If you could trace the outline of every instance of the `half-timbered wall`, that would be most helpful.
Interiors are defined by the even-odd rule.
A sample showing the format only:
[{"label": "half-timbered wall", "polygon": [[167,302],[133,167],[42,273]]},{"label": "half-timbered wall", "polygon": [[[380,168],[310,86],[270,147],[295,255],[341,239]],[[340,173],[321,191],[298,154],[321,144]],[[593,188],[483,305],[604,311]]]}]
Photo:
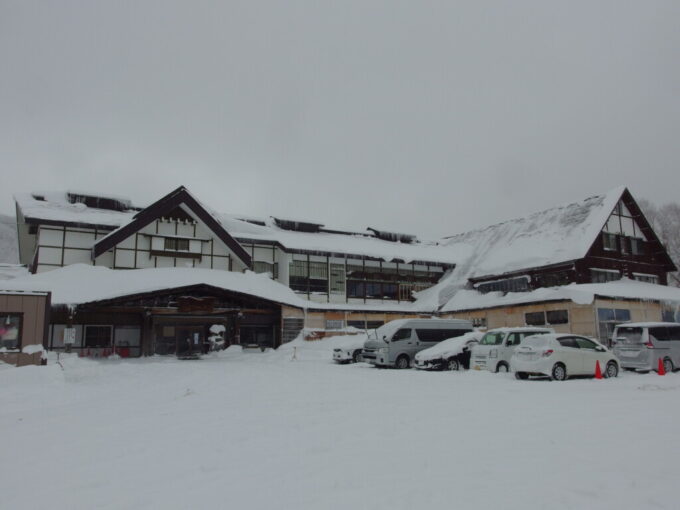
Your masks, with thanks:
[{"label": "half-timbered wall", "polygon": [[[96,240],[108,235],[110,231],[95,229],[42,225],[38,227],[37,244],[36,273],[72,264],[81,263],[99,265],[116,269],[131,269],[161,267],[195,267],[236,271],[243,271],[245,267],[238,257],[216,237],[199,221],[190,222],[185,220],[159,219],[122,241],[111,250],[101,255],[93,262],[91,258],[92,248]],[[168,241],[182,240],[186,242],[183,250],[169,249]]]}]

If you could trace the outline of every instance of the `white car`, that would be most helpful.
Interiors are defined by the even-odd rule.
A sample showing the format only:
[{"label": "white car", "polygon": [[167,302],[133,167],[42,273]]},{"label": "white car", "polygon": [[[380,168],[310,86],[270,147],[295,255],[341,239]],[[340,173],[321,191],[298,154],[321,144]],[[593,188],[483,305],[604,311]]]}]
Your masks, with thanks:
[{"label": "white car", "polygon": [[415,364],[416,368],[428,370],[461,370],[462,368],[469,369],[471,351],[472,347],[477,344],[484,334],[477,331],[472,331],[459,336],[445,340],[432,347],[419,352],[415,355]]},{"label": "white car", "polygon": [[355,335],[350,335],[340,338],[335,341],[335,346],[333,350],[333,360],[338,363],[354,363],[363,361],[362,355],[362,351],[367,338],[366,333]]},{"label": "white car", "polygon": [[586,337],[570,334],[544,334],[526,337],[516,349],[510,364],[517,379],[526,379],[533,375],[548,376],[555,380],[561,381],[565,380],[570,376],[594,376],[596,372],[596,365],[598,361],[603,377],[617,377],[620,366],[619,361],[611,351],[597,341]]}]

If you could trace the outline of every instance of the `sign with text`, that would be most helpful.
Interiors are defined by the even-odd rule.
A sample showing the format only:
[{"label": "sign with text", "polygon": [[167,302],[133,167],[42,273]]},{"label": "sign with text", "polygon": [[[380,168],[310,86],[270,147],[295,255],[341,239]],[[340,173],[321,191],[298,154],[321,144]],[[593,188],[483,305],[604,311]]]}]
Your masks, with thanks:
[{"label": "sign with text", "polygon": [[63,334],[64,344],[74,344],[76,341],[76,329],[74,328],[67,328],[69,327],[65,328]]}]

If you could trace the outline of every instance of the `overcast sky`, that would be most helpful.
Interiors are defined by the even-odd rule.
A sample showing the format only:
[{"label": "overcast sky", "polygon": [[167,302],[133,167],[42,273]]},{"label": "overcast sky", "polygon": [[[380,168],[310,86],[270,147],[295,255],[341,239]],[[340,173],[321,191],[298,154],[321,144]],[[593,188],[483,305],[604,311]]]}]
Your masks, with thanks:
[{"label": "overcast sky", "polygon": [[275,215],[316,220],[329,225],[386,228],[433,237],[471,229],[586,197],[625,183],[637,197],[680,202],[680,1],[495,2],[415,1],[169,1],[0,1],[0,213],[14,213],[14,192],[50,189],[74,189],[128,196],[143,206],[182,184],[214,209],[257,216]]}]

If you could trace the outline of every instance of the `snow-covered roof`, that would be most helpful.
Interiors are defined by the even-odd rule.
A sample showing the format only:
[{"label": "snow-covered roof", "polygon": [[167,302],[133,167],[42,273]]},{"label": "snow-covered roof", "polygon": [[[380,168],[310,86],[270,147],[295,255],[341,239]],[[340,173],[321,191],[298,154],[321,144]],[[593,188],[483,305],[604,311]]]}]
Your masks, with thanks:
[{"label": "snow-covered roof", "polygon": [[5,280],[9,280],[20,277],[26,276],[30,274],[27,267],[25,265],[13,264],[0,264],[0,281]]},{"label": "snow-covered roof", "polygon": [[[491,292],[484,294],[474,290],[461,289],[441,308],[441,312],[448,312],[520,305],[548,301],[559,301],[570,300],[579,304],[591,304],[596,297],[604,298],[627,299],[673,303],[680,304],[680,288],[658,285],[624,278],[620,280],[605,283],[573,284],[559,287],[541,288],[528,292],[508,293],[504,295],[500,292]],[[420,302],[421,306],[426,307],[428,302]]]},{"label": "snow-covered roof", "polygon": [[[363,234],[345,234],[333,232],[303,232],[287,230],[278,227],[272,217],[264,220],[265,226],[250,223],[241,215],[219,213],[191,195],[200,204],[220,222],[228,233],[237,240],[246,241],[277,243],[287,250],[365,256],[387,261],[399,260],[408,263],[420,261],[436,264],[452,265],[456,263],[450,249],[446,249],[434,242],[421,242],[405,243],[382,240],[367,232]],[[71,204],[66,192],[35,193],[46,200],[39,200],[29,193],[16,194],[14,198],[24,218],[36,221],[56,222],[107,227],[117,229],[131,222],[139,212],[135,210],[121,212],[87,207],[81,203]]]},{"label": "snow-covered roof", "polygon": [[[14,198],[21,213],[26,220],[54,222],[61,222],[69,224],[74,224],[98,226],[116,228],[132,219],[136,211],[117,211],[87,207],[84,203],[69,203],[67,192],[48,192],[44,193],[15,193]],[[43,197],[44,200],[35,199],[34,195]]]},{"label": "snow-covered roof", "polygon": [[551,265],[575,260],[585,256],[623,194],[626,188],[622,186],[603,194],[590,197],[582,201],[566,204],[516,219],[446,238],[442,242],[457,257],[465,252],[469,255],[466,260],[459,259],[456,274],[465,279],[486,276],[501,275],[521,270]]},{"label": "snow-covered roof", "polygon": [[302,298],[288,287],[271,279],[266,275],[248,271],[244,273],[196,268],[158,268],[127,270],[123,271],[84,264],[75,264],[49,271],[11,280],[11,291],[51,291],[53,305],[76,305],[167,289],[199,285],[207,285],[303,309],[322,310],[353,310],[369,312],[408,312],[417,313],[429,310],[422,310],[417,303],[348,304],[317,303]]}]

